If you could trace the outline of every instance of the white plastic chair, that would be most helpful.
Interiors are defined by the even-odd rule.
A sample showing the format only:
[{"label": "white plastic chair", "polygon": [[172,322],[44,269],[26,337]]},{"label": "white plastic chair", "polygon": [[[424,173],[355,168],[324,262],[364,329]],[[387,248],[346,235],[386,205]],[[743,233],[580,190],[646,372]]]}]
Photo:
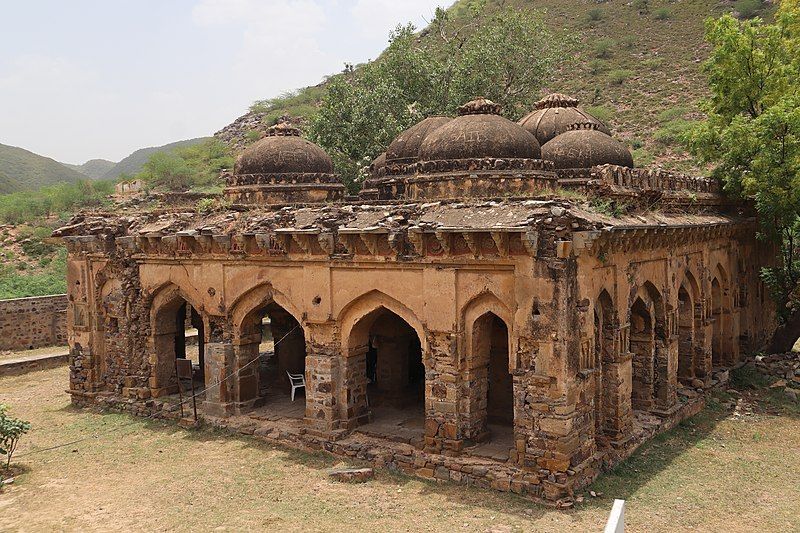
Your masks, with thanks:
[{"label": "white plastic chair", "polygon": [[291,401],[293,402],[295,398],[295,391],[300,388],[305,389],[306,386],[304,374],[292,374],[287,371],[291,386]]}]

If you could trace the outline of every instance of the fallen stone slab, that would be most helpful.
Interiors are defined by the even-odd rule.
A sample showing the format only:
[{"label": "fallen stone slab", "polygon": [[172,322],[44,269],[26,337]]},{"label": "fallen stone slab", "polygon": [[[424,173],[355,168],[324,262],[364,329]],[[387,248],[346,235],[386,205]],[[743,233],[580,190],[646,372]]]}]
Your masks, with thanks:
[{"label": "fallen stone slab", "polygon": [[363,483],[374,478],[374,470],[371,468],[349,468],[345,469],[337,469],[329,472],[329,477],[335,481],[347,483]]}]

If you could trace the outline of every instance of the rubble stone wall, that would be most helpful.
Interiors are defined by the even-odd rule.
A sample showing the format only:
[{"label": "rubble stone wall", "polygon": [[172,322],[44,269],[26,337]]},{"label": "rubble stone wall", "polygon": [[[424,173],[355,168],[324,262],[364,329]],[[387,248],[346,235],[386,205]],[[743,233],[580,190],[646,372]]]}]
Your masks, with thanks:
[{"label": "rubble stone wall", "polygon": [[22,350],[67,344],[66,310],[67,306],[67,295],[58,295],[4,300],[0,300],[0,350]]}]

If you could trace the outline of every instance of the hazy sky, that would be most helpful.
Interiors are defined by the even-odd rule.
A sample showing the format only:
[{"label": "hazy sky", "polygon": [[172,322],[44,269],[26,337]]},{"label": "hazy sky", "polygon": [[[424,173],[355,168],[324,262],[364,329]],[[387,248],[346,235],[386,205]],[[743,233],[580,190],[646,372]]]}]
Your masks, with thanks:
[{"label": "hazy sky", "polygon": [[326,75],[340,71],[345,62],[359,62],[376,57],[385,46],[389,30],[399,23],[412,22],[419,26],[430,20],[437,5],[449,5],[450,0],[0,0],[0,143],[18,146],[63,162],[81,163],[90,158],[121,159],[136,149],[211,134],[244,113],[253,101],[278,95],[287,90],[318,83]]}]

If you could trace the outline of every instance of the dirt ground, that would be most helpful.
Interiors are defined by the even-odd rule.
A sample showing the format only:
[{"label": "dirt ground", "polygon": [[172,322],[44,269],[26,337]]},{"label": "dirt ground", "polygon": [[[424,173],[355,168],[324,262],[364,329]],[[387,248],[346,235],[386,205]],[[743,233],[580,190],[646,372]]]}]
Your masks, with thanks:
[{"label": "dirt ground", "polygon": [[[187,431],[166,423],[150,422],[119,414],[100,414],[71,407],[66,393],[67,371],[65,367],[0,379],[0,401],[10,405],[12,414],[32,421],[33,429],[22,441],[16,460],[17,479],[0,493],[0,531],[186,531],[197,530],[228,531],[268,530],[285,531],[601,531],[615,497],[627,499],[627,531],[800,531],[800,409],[769,388],[746,389],[741,393],[720,393],[703,413],[643,447],[631,460],[596,482],[591,489],[603,493],[565,512],[541,506],[512,495],[448,484],[435,484],[382,471],[367,484],[351,485],[330,482],[325,471],[343,462],[324,454],[308,454],[267,446],[252,438],[207,430]],[[49,451],[35,452],[43,448],[98,434],[95,438]]]}]

